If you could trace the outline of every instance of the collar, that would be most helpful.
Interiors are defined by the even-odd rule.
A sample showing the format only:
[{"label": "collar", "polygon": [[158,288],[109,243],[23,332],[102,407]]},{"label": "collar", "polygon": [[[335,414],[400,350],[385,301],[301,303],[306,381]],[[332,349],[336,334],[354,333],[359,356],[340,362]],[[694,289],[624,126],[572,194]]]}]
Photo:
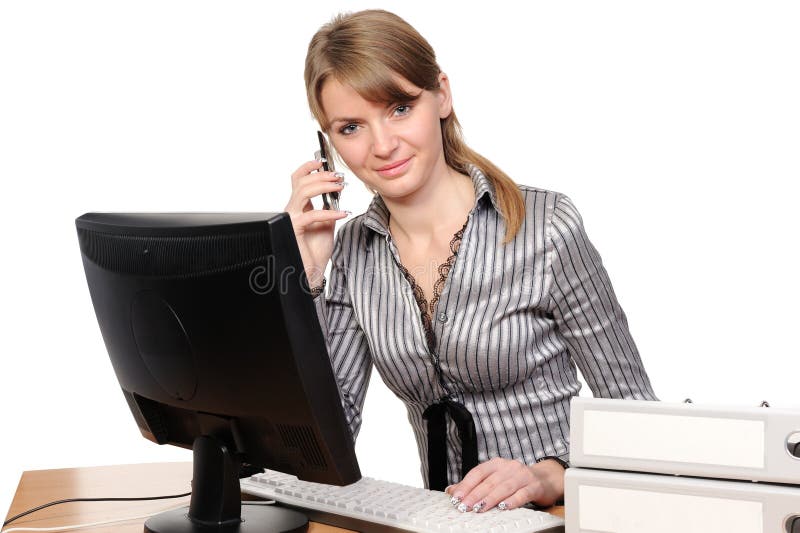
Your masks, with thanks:
[{"label": "collar", "polygon": [[[369,228],[378,233],[385,236],[389,234],[388,226],[389,222],[389,211],[380,195],[376,194],[363,216],[362,223],[365,227]],[[488,177],[476,166],[469,163],[467,168],[475,189],[475,201],[474,210],[484,196],[488,195],[492,205],[499,211],[496,198],[494,186]]]}]

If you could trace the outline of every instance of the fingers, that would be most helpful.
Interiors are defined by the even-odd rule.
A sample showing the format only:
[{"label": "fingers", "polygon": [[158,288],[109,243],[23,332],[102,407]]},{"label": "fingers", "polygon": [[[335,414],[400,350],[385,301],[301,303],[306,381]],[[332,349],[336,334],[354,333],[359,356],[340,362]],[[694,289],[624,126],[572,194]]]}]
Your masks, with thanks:
[{"label": "fingers", "polygon": [[302,214],[291,215],[292,225],[296,228],[304,228],[315,223],[319,223],[332,222],[346,217],[352,214],[348,211],[324,210],[312,210],[301,213]]},{"label": "fingers", "polygon": [[304,163],[293,172],[291,176],[294,184],[294,181],[299,178],[307,175],[314,171],[322,168],[323,162],[322,160],[312,160]]},{"label": "fingers", "polygon": [[291,207],[302,207],[304,211],[307,211],[306,206],[311,198],[321,195],[322,193],[341,192],[347,184],[342,181],[336,181],[332,182],[326,181],[324,182],[315,182],[306,184],[301,186],[293,192],[289,205]]},{"label": "fingers", "polygon": [[309,211],[313,209],[310,199],[324,193],[341,192],[346,184],[343,180],[344,174],[337,172],[328,172],[319,170],[322,166],[322,161],[308,161],[302,165],[291,175],[292,181],[292,195],[284,210],[292,214],[296,214]]},{"label": "fingers", "polygon": [[503,466],[503,459],[497,458],[480,464],[469,471],[462,481],[455,485],[450,486],[446,492],[452,496],[451,501],[460,511],[464,512],[471,511],[474,505],[478,504],[483,496],[488,492],[488,487],[484,486],[481,488],[483,483]]},{"label": "fingers", "polygon": [[529,493],[527,489],[523,488],[518,490],[510,496],[508,496],[497,502],[496,507],[500,510],[509,510],[524,506],[526,504],[530,501]]},{"label": "fingers", "polygon": [[452,495],[451,502],[462,512],[484,512],[495,507],[509,509],[519,507],[531,500],[531,495],[540,492],[539,481],[527,466],[518,461],[499,458],[495,458],[482,464],[470,471],[460,483],[450,487],[448,493]]},{"label": "fingers", "polygon": [[495,458],[480,464],[469,471],[462,481],[455,486],[455,491],[454,495],[463,498],[487,477],[502,467],[504,459],[499,458]]},{"label": "fingers", "polygon": [[322,161],[313,160],[305,163],[292,173],[292,187],[296,188],[301,185],[310,181],[337,181],[343,179],[343,174],[340,172],[322,171]]},{"label": "fingers", "polygon": [[497,479],[490,479],[475,490],[480,489],[485,486],[486,493],[478,498],[478,503],[484,503],[476,508],[474,503],[472,510],[484,511],[497,507],[502,510],[506,510],[516,508],[527,503],[532,499],[531,495],[539,492],[539,481],[535,478],[520,476],[509,477],[504,479],[500,473],[495,475]]}]

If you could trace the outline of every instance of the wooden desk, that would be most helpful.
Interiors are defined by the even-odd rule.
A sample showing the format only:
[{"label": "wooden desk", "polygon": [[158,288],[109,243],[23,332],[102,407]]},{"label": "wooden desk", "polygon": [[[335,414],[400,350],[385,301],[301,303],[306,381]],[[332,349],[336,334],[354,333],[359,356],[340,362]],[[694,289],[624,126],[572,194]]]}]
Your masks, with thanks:
[{"label": "wooden desk", "polygon": [[[161,463],[28,471],[23,474],[6,519],[26,510],[54,500],[82,497],[126,497],[155,496],[184,493],[191,491],[192,464],[187,463]],[[189,496],[180,499],[137,502],[88,502],[66,503],[50,507],[19,519],[5,527],[50,527],[94,522],[149,514],[188,505]],[[73,531],[85,531],[93,533],[142,533],[145,518]],[[348,530],[311,522],[309,526],[309,533],[352,533]],[[564,517],[563,506],[547,510],[553,514]]]}]

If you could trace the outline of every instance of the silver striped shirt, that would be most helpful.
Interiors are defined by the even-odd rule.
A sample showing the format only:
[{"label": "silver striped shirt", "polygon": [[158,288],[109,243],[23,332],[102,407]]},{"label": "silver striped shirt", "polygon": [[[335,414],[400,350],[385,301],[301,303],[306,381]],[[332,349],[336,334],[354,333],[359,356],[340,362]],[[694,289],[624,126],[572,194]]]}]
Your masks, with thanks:
[{"label": "silver striped shirt", "polygon": [[[436,341],[435,354],[429,352],[420,312],[411,287],[399,268],[400,257],[388,229],[389,212],[378,194],[365,212],[344,224],[336,234],[327,296],[314,299],[350,427],[355,439],[361,425],[361,412],[373,364],[388,387],[404,402],[416,438],[424,483],[428,486],[426,407],[450,393],[472,413],[476,426],[479,463],[498,456],[532,464],[546,455],[569,460],[569,399],[579,393],[576,364],[595,396],[613,398],[656,399],[601,259],[587,237],[579,213],[566,195],[519,184],[526,206],[525,219],[514,240],[503,246],[506,227],[497,207],[493,184],[476,166],[469,167],[476,195],[454,264],[447,277],[432,320]],[[454,422],[448,421],[448,483],[460,482],[461,444]]]}]

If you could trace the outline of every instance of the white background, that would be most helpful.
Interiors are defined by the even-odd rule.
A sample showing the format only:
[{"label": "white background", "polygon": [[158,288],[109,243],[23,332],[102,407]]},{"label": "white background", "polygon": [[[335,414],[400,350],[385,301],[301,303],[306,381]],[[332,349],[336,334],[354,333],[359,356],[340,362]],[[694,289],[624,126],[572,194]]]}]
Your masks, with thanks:
[{"label": "white background", "polygon": [[[453,87],[455,107],[471,146],[497,163],[518,182],[568,193],[582,213],[587,231],[603,258],[656,391],[662,400],[752,406],[767,398],[774,407],[796,407],[800,361],[797,338],[800,289],[797,247],[800,133],[800,3],[786,1],[547,2],[524,7],[496,0],[481,3],[383,2],[380,6],[402,15],[430,41]],[[361,2],[64,2],[8,1],[0,3],[0,228],[2,232],[0,368],[0,509],[5,513],[22,470],[101,464],[190,460],[189,451],[154,445],[140,436],[120,392],[101,339],[82,268],[73,219],[88,211],[281,211],[289,197],[291,172],[313,156],[316,126],[307,110],[302,64],[311,34],[336,12],[377,6]],[[357,449],[364,474],[421,486],[417,455],[403,407],[374,376]],[[350,172],[342,206],[358,215],[369,204],[366,190]]]}]

